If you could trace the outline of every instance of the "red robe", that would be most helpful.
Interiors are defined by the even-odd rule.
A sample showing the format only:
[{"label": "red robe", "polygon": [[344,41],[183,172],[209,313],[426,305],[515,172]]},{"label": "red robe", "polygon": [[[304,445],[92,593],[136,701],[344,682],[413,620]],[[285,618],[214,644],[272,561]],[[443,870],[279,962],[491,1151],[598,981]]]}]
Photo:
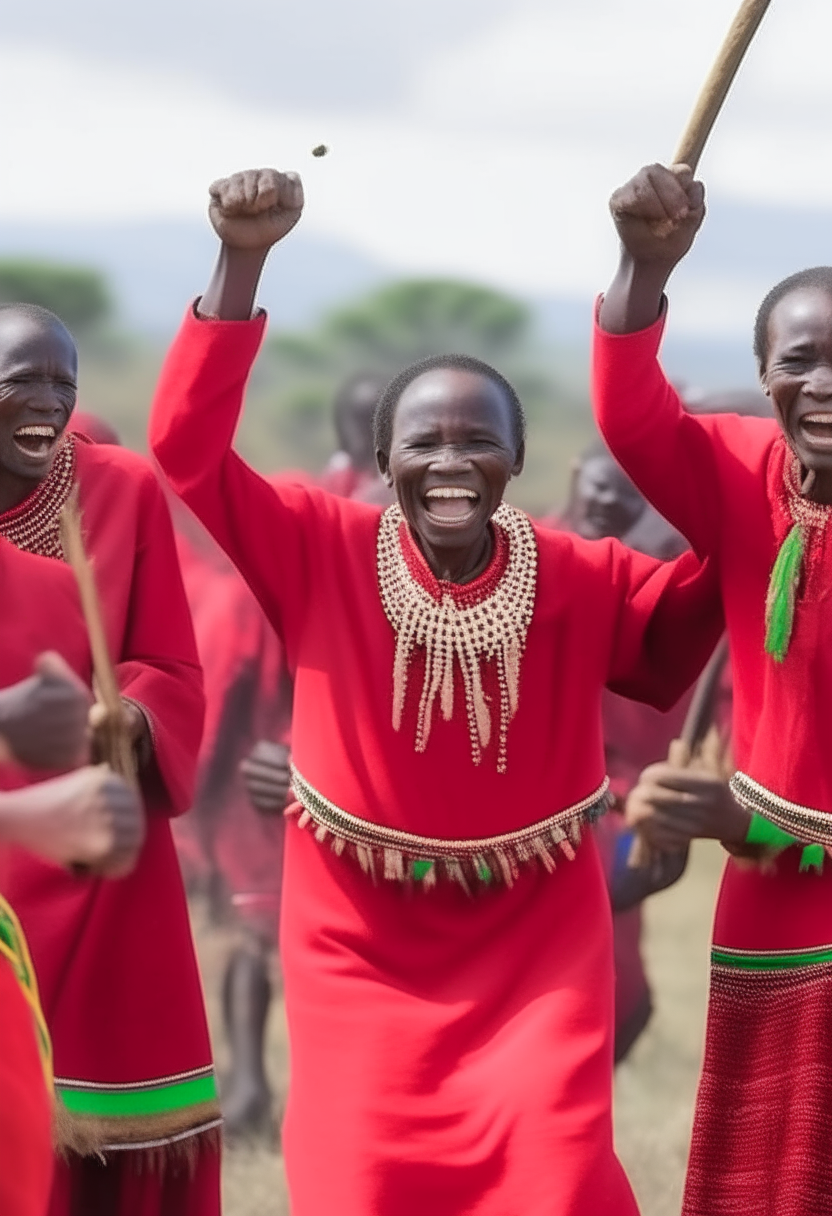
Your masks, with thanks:
[{"label": "red robe", "polygon": [[[56,556],[56,513],[71,481],[78,481],[86,544],[94,562],[108,638],[122,692],[141,706],[150,724],[155,753],[142,782],[148,814],[147,839],[134,873],[118,882],[77,877],[19,851],[8,851],[0,868],[0,886],[23,923],[38,974],[44,1011],[53,1039],[57,1090],[74,1121],[67,1138],[80,1148],[148,1146],[167,1148],[216,1125],[218,1110],[209,1039],[183,889],[167,817],[188,807],[202,720],[201,677],[166,504],[148,463],[121,448],[96,446],[72,436],[56,458],[52,473],[22,505],[0,517],[0,533]],[[85,628],[57,597],[61,587],[46,600],[50,613],[15,615],[0,654],[0,683],[7,684],[28,676],[37,652],[56,648],[85,680],[90,678],[90,660]],[[53,1200],[53,1216],[69,1210],[68,1195]],[[216,1151],[201,1154],[216,1183]],[[61,1169],[56,1187],[66,1189]]]},{"label": "red robe", "polygon": [[[593,376],[598,422],[613,453],[646,496],[690,541],[698,553],[717,560],[730,643],[733,684],[733,750],[737,769],[774,796],[767,804],[776,820],[794,814],[781,800],[809,809],[809,837],[832,844],[832,611],[832,541],[827,512],[811,533],[788,654],[781,664],[765,653],[765,607],[769,577],[779,548],[793,524],[787,488],[796,473],[795,460],[775,421],[730,415],[688,415],[657,360],[664,318],[644,331],[619,337],[596,331]],[[746,868],[727,862],[716,914],[706,1050],[695,1121],[684,1209],[687,1216],[706,1216],[739,1211],[769,1216],[819,1216],[832,1212],[832,871],[827,861],[822,874],[800,872],[801,850],[789,847],[769,868]]]},{"label": "red robe", "polygon": [[[553,876],[536,863],[525,865],[515,883],[471,898],[450,882],[423,893],[410,883],[371,882],[351,857],[337,855],[291,821],[287,831],[281,942],[292,1057],[284,1146],[294,1216],[363,1216],[372,1211],[401,1215],[625,1216],[637,1207],[613,1149],[610,1111],[613,1001],[610,912],[599,861],[590,835]],[[522,666],[519,707],[508,733],[508,773],[498,775],[493,742],[475,768],[464,713],[435,722],[425,753],[414,751],[414,699],[398,732],[391,722],[394,633],[382,608],[375,560],[380,509],[303,486],[272,487],[230,450],[246,380],[265,328],[262,317],[247,323],[200,322],[190,313],[164,367],[151,420],[152,447],[170,481],[238,565],[283,639],[295,684],[293,747],[298,772],[337,806],[374,823],[430,837],[480,837],[519,829],[588,797],[605,776],[600,701],[603,684],[669,704],[695,675],[721,628],[711,580],[690,556],[666,567],[610,541],[595,544],[535,529],[540,561],[536,599]],[[495,575],[491,567],[457,593],[475,599]],[[678,655],[677,630],[690,626],[689,645]],[[404,533],[410,562],[422,561]]]},{"label": "red robe", "polygon": [[[43,1216],[49,1196],[53,1167],[51,1128],[52,1105],[37,1044],[35,1018],[10,962],[0,943],[0,1023],[3,1031],[0,1049],[0,1209],[4,1216]],[[44,558],[25,554],[0,538],[0,575],[7,626],[3,654],[4,684],[14,682],[14,676],[4,677],[20,654],[22,675],[30,675],[32,658],[55,642],[55,622],[59,620],[66,658],[85,678],[88,674],[86,636],[75,581],[71,573]],[[4,786],[19,784],[23,773],[15,766],[7,765],[0,772]],[[0,845],[0,866],[5,849]]]}]

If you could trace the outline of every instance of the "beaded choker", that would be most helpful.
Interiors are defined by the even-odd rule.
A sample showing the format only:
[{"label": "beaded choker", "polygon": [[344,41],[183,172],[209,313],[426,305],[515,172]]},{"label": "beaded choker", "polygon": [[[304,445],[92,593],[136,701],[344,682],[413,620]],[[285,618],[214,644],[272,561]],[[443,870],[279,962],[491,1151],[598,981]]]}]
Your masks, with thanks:
[{"label": "beaded choker", "polygon": [[777,662],[782,662],[786,656],[793,631],[796,602],[803,572],[806,549],[815,530],[822,531],[832,514],[832,506],[813,502],[801,493],[800,465],[797,456],[787,448],[783,470],[784,491],[787,508],[793,524],[780,548],[771,574],[766,603],[766,626],[765,651]]},{"label": "beaded choker", "polygon": [[425,649],[425,674],[418,707],[415,743],[417,753],[427,748],[435,703],[438,697],[443,718],[450,721],[454,710],[454,660],[458,663],[462,677],[473,764],[478,765],[492,737],[492,713],[483,685],[481,663],[494,660],[499,688],[497,771],[505,774],[507,730],[518,706],[520,664],[534,608],[537,574],[537,547],[532,525],[525,514],[503,502],[493,516],[494,554],[486,572],[471,584],[460,585],[436,579],[415,546],[398,505],[390,506],[382,516],[378,533],[377,560],[380,593],[384,610],[397,635],[393,677],[393,727],[401,729],[410,663],[417,646]]},{"label": "beaded choker", "polygon": [[75,441],[73,435],[67,435],[57,450],[49,474],[25,500],[16,507],[0,515],[0,534],[17,548],[37,555],[64,560],[60,536],[60,514],[68,499],[73,486],[75,469]]}]

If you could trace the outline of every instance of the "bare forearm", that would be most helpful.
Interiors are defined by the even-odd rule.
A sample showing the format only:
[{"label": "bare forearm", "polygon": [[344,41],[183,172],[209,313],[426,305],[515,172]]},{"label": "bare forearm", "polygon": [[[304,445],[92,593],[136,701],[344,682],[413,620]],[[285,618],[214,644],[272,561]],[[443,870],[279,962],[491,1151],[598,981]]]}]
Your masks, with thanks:
[{"label": "bare forearm", "polygon": [[599,314],[599,325],[604,331],[614,334],[626,334],[646,329],[657,320],[661,312],[665,288],[674,266],[657,262],[637,263],[626,251],[622,251],[616,274],[602,302]]},{"label": "bare forearm", "polygon": [[251,249],[235,248],[222,242],[209,284],[197,307],[200,316],[230,321],[249,320],[254,312],[259,282],[269,249]]}]

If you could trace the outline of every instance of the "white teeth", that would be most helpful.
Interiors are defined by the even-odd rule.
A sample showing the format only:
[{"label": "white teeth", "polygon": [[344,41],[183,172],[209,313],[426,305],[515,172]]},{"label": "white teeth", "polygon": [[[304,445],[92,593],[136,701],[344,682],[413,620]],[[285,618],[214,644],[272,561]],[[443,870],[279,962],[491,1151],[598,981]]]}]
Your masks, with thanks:
[{"label": "white teeth", "polygon": [[50,438],[54,438],[56,434],[55,428],[51,426],[39,425],[31,425],[22,427],[15,431],[15,436],[26,436]]},{"label": "white teeth", "polygon": [[467,499],[476,500],[478,496],[475,491],[459,487],[437,487],[427,491],[425,497],[439,499]]},{"label": "white teeth", "polygon": [[804,416],[801,422],[828,426],[832,426],[832,413],[819,413]]}]

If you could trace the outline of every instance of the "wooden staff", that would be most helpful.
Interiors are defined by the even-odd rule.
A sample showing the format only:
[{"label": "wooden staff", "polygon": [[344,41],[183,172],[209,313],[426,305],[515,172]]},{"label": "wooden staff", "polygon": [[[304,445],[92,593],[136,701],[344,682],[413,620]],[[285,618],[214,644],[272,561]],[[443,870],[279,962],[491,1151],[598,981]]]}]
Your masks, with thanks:
[{"label": "wooden staff", "polygon": [[100,603],[93,570],[84,546],[76,486],[62,511],[60,519],[61,541],[65,556],[76,577],[91,650],[96,697],[106,712],[106,725],[102,746],[105,753],[102,758],[117,773],[133,784],[137,783],[137,767],[135,753],[114,668],[109,651]]},{"label": "wooden staff", "polygon": [[[728,656],[728,639],[723,635],[698,681],[679,738],[673,740],[669,747],[667,763],[677,768],[687,768],[695,757],[712,724],[719,684]],[[638,869],[649,868],[654,860],[654,852],[647,840],[637,832],[633,840],[627,863],[630,868]]]},{"label": "wooden staff", "polygon": [[770,0],[743,0],[700,94],[673,159],[673,164],[686,164],[695,172],[708,138],[744,57],[769,6]]}]

